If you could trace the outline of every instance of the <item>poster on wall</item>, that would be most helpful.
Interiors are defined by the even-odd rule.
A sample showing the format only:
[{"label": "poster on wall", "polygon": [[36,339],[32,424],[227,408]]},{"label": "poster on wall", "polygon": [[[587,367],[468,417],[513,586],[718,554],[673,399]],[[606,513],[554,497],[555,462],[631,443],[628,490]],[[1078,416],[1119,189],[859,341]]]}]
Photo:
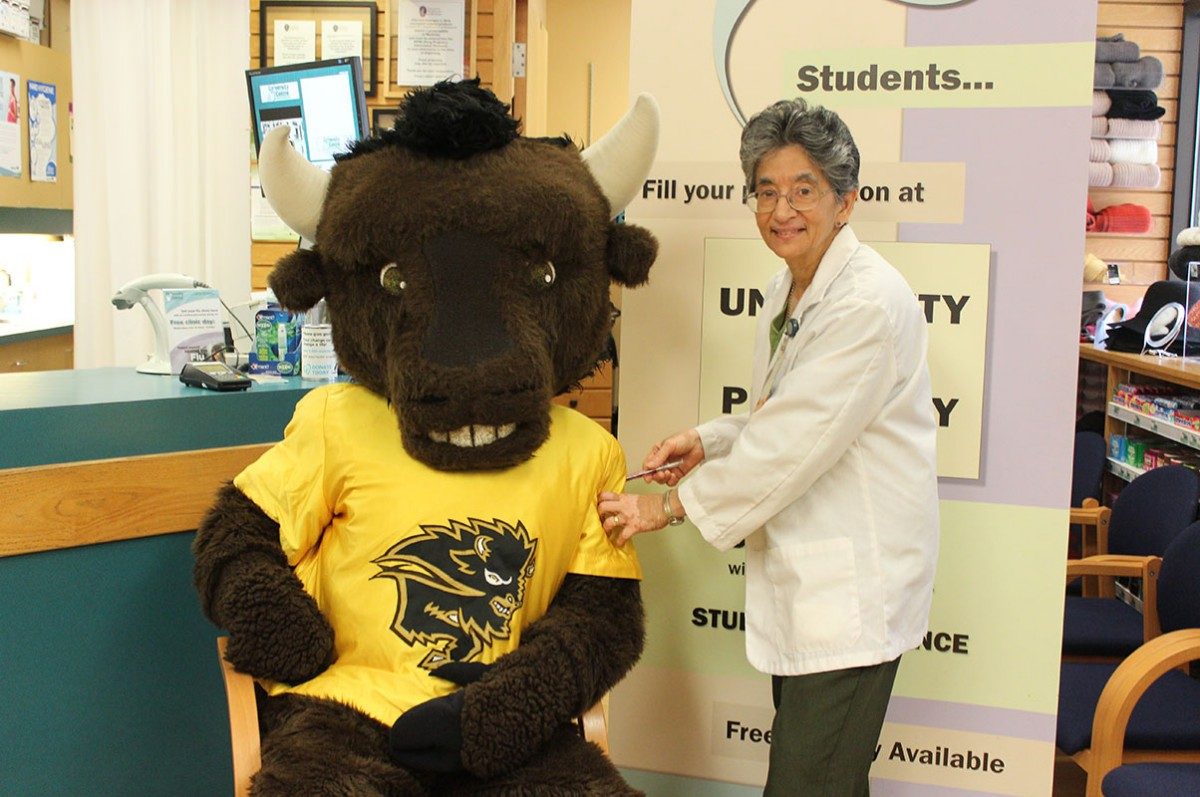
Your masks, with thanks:
[{"label": "poster on wall", "polygon": [[29,152],[30,174],[31,180],[39,182],[57,182],[57,112],[56,85],[30,80],[28,82]]},{"label": "poster on wall", "polygon": [[277,66],[298,63],[306,63],[316,60],[316,23],[312,20],[281,20],[274,20],[273,35],[274,44],[273,55],[273,65]]},{"label": "poster on wall", "polygon": [[20,78],[18,74],[0,71],[0,109],[3,113],[0,123],[0,176],[17,177],[21,174],[20,130]]},{"label": "poster on wall", "polygon": [[[1053,20],[1039,13],[1037,0],[912,0],[632,0],[630,93],[650,92],[663,110],[658,156],[626,219],[651,229],[661,244],[648,286],[623,296],[619,439],[631,463],[669,433],[744,407],[751,346],[763,288],[782,263],[765,246],[743,201],[745,180],[737,155],[745,120],[777,99],[800,97],[838,112],[854,135],[862,160],[851,228],[902,273],[927,324],[938,450],[941,539],[929,629],[916,649],[904,654],[872,768],[872,795],[1051,793],[1071,448],[1082,236],[1074,235],[1087,189],[1086,159],[1077,153],[1089,130],[1096,13],[1095,0],[1065,0]],[[758,795],[765,780],[773,715],[770,679],[745,662],[745,558],[742,550],[715,551],[689,523],[637,539],[648,628],[644,658],[611,696],[613,757],[635,786],[653,794]]]},{"label": "poster on wall", "polygon": [[[934,411],[938,422],[938,475],[946,477],[971,478],[977,477],[983,397],[983,364],[986,353],[987,308],[990,253],[988,245],[878,242],[872,244],[908,281],[927,324]],[[705,244],[699,415],[700,419],[748,410],[752,364],[740,354],[752,350],[757,315],[765,300],[761,289],[780,268],[780,261],[759,241],[751,239],[706,239]]]},{"label": "poster on wall", "polygon": [[408,86],[426,86],[442,80],[462,77],[464,70],[465,0],[401,0],[395,9],[399,12],[398,29],[398,84]]},{"label": "poster on wall", "polygon": [[363,57],[363,27],[361,21],[353,20],[323,20],[321,36],[321,58],[325,60],[343,57]]}]

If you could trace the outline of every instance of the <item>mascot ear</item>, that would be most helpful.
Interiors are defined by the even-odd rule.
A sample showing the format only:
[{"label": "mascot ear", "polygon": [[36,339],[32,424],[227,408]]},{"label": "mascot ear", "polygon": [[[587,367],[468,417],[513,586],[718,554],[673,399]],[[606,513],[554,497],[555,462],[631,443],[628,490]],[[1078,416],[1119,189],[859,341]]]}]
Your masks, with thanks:
[{"label": "mascot ear", "polygon": [[608,271],[613,280],[627,287],[638,287],[647,281],[650,268],[656,258],[658,245],[653,235],[647,230],[637,226],[621,224],[611,224],[606,254]]},{"label": "mascot ear", "polygon": [[326,287],[324,283],[320,257],[315,250],[299,249],[281,258],[267,279],[269,286],[282,306],[294,312],[305,311],[315,306],[320,299],[326,295]]}]

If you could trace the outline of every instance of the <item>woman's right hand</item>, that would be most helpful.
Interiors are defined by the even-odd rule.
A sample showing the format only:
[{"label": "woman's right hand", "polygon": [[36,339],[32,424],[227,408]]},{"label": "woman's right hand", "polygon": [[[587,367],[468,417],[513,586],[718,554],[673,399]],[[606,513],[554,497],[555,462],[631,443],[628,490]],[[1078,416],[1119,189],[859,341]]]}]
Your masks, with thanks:
[{"label": "woman's right hand", "polygon": [[703,461],[705,457],[703,445],[699,433],[694,427],[673,435],[654,445],[643,461],[643,468],[648,469],[658,467],[670,461],[680,460],[679,466],[649,474],[643,477],[645,481],[675,486],[680,480]]}]

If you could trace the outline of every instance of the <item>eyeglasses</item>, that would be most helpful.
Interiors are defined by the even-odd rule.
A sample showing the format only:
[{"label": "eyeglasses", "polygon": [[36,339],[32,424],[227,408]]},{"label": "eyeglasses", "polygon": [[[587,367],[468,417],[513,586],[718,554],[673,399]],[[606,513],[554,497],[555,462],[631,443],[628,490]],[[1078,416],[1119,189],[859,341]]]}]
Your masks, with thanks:
[{"label": "eyeglasses", "polygon": [[775,188],[764,188],[758,191],[748,193],[744,201],[745,206],[753,212],[759,214],[772,213],[776,208],[781,197],[794,211],[801,212],[811,210],[816,207],[822,197],[833,189],[831,188],[820,191],[810,185],[801,184],[795,186],[785,195]]}]

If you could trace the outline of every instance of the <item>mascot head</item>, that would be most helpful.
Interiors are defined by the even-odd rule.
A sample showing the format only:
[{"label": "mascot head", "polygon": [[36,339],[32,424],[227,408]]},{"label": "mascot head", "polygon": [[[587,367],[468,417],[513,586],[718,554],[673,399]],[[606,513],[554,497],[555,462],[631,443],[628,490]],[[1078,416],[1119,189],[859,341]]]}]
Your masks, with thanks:
[{"label": "mascot head", "polygon": [[568,138],[525,138],[505,105],[476,81],[446,82],[410,94],[400,103],[395,129],[356,143],[327,175],[291,149],[284,126],[272,132],[263,141],[258,164],[264,192],[281,219],[316,246],[281,258],[268,281],[282,305],[299,312],[326,298],[340,362],[358,382],[388,399],[395,412],[407,452],[420,461],[444,471],[511,467],[531,456],[548,436],[550,400],[591,373],[603,355],[612,319],[608,294],[610,281],[632,287],[646,282],[657,244],[647,230],[611,220],[639,191],[652,163],[658,132],[657,106],[644,94],[611,133],[581,153]]}]

